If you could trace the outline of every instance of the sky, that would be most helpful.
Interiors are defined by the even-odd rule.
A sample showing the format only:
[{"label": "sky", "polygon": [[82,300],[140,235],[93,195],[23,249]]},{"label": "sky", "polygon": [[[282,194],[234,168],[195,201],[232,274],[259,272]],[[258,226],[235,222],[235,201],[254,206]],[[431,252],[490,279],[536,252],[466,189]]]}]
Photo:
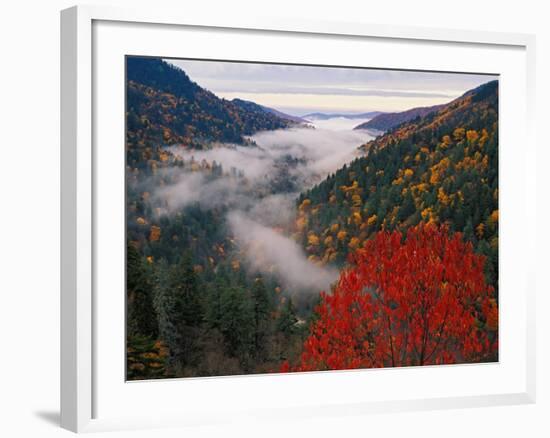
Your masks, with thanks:
[{"label": "sky", "polygon": [[167,59],[167,61],[183,69],[193,81],[226,99],[239,98],[252,101],[293,115],[300,116],[313,112],[357,113],[371,111],[382,111],[386,112],[401,111],[420,106],[429,106],[448,102],[477,86],[498,78],[497,76],[459,73],[443,73],[353,68],[283,65],[212,61],[185,60]]}]

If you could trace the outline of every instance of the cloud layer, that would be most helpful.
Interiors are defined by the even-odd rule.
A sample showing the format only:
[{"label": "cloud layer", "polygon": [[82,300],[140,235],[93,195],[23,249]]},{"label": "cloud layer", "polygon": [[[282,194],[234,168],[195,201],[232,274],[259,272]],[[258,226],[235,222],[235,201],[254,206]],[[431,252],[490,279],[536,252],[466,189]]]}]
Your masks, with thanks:
[{"label": "cloud layer", "polygon": [[293,290],[307,290],[326,291],[330,290],[330,286],[338,277],[338,271],[334,268],[318,266],[308,261],[301,247],[293,240],[251,219],[241,212],[233,211],[228,216],[228,222],[232,232],[243,247],[249,266],[261,272],[275,275],[282,280],[285,285]]},{"label": "cloud layer", "polygon": [[[191,204],[198,203],[205,208],[223,207],[228,213],[226,218],[229,232],[233,235],[247,267],[252,270],[276,276],[281,283],[295,291],[306,290],[313,291],[328,290],[330,285],[337,277],[337,271],[329,267],[321,267],[309,261],[303,249],[291,238],[284,235],[280,230],[288,229],[296,218],[295,201],[299,193],[320,181],[359,154],[357,147],[372,138],[367,132],[350,130],[361,120],[335,119],[316,122],[319,129],[305,128],[260,132],[251,138],[258,146],[216,145],[212,149],[201,151],[190,151],[180,147],[172,147],[172,152],[182,158],[186,164],[183,168],[174,168],[169,171],[171,184],[158,185],[149,189],[152,193],[151,200],[162,214],[172,214]],[[214,177],[210,172],[200,168],[190,171],[190,162],[222,165],[223,176]]]},{"label": "cloud layer", "polygon": [[187,161],[193,159],[197,162],[204,160],[222,165],[225,173],[233,169],[243,174],[245,179],[238,180],[229,178],[208,182],[204,175],[183,172],[176,186],[162,187],[156,193],[167,199],[171,208],[180,208],[190,203],[199,202],[209,206],[215,205],[219,201],[225,204],[228,199],[235,202],[244,197],[251,196],[258,199],[258,194],[269,194],[275,183],[292,183],[294,190],[286,190],[292,192],[307,189],[360,154],[356,148],[373,137],[368,132],[359,130],[355,131],[348,129],[363,121],[344,119],[348,121],[318,121],[319,126],[333,129],[318,129],[300,128],[261,132],[250,138],[257,143],[258,147],[231,145],[218,145],[212,149],[201,151],[190,151],[181,147],[173,147],[172,152]]}]

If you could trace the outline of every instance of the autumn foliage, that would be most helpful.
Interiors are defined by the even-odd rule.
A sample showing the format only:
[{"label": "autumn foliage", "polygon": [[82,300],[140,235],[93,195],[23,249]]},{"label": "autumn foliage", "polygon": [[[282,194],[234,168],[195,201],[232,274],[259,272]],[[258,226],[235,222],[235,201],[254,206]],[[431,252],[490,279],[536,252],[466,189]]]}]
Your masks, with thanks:
[{"label": "autumn foliage", "polygon": [[350,256],[350,267],[342,271],[338,283],[331,294],[323,294],[317,310],[318,318],[311,326],[309,335],[304,344],[300,363],[293,367],[286,363],[282,367],[282,371],[301,371],[443,364],[496,360],[497,348],[498,311],[493,287],[486,284],[484,276],[485,257],[474,253],[471,243],[465,243],[460,233],[449,234],[447,227],[421,224],[412,228],[404,235],[399,231],[378,233]]}]

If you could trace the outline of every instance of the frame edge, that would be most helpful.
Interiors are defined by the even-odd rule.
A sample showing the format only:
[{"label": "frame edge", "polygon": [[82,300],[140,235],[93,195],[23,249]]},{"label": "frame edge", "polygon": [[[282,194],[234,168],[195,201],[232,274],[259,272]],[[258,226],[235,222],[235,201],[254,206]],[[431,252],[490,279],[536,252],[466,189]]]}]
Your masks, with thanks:
[{"label": "frame edge", "polygon": [[76,432],[84,430],[92,418],[92,322],[91,290],[92,286],[91,245],[92,240],[91,221],[91,147],[85,148],[91,144],[91,67],[91,34],[91,20],[85,8],[75,6],[61,11],[60,16],[61,22],[60,61],[61,117],[60,136],[61,140],[60,175],[61,258],[60,262],[61,304],[60,343],[61,347],[60,368],[60,423],[61,427]]},{"label": "frame edge", "polygon": [[60,99],[61,111],[61,155],[60,159],[61,171],[60,195],[61,241],[60,277],[61,291],[61,324],[60,328],[61,360],[60,377],[61,407],[60,423],[62,427],[77,432],[77,381],[76,300],[76,214],[76,148],[76,74],[77,52],[76,36],[77,32],[76,7],[61,11],[60,16],[61,20],[60,65],[61,74],[60,79],[61,95]]}]

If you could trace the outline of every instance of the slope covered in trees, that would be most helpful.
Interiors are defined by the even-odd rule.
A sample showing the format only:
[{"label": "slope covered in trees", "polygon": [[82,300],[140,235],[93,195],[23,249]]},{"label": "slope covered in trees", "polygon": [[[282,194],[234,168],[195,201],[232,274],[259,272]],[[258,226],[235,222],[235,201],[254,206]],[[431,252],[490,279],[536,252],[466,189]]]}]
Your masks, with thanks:
[{"label": "slope covered in trees", "polygon": [[247,144],[246,137],[258,131],[279,129],[291,126],[296,123],[259,108],[246,107],[218,97],[214,94],[191,81],[184,71],[158,58],[127,57],[127,86],[126,115],[127,119],[126,142],[129,165],[137,166],[152,159],[158,159],[158,147],[177,144],[192,149],[201,149],[214,142],[222,142],[240,144]]},{"label": "slope covered in trees", "polygon": [[497,287],[498,243],[498,83],[494,81],[480,86],[433,113],[402,124],[362,146],[366,154],[350,163],[310,190],[302,194],[298,200],[298,217],[296,223],[296,238],[304,244],[311,260],[321,263],[344,263],[348,254],[361,246],[375,233],[382,230],[406,229],[422,222],[448,225],[450,232],[460,231],[474,246],[476,252],[487,256],[486,273],[488,283]]},{"label": "slope covered in trees", "polygon": [[340,278],[329,293],[322,293],[298,361],[285,361],[279,369],[283,372],[496,361],[498,357],[498,85],[496,81],[478,87],[435,112],[397,126],[389,132],[362,146],[366,155],[345,166],[299,198],[295,237],[303,243],[312,260],[320,264],[336,263],[341,266]]},{"label": "slope covered in trees", "polygon": [[307,124],[308,121],[300,117],[290,115],[266,106],[260,105],[254,102],[241,99],[235,98],[230,101],[234,104],[244,109],[249,111],[263,113],[267,113],[272,114],[282,119],[299,124]]},{"label": "slope covered in trees", "polygon": [[386,131],[400,124],[414,119],[418,117],[422,117],[432,112],[438,111],[445,105],[437,105],[435,106],[414,108],[406,111],[390,113],[381,113],[370,120],[355,127],[354,129],[368,129],[380,131]]},{"label": "slope covered in trees", "polygon": [[297,317],[292,300],[284,296],[281,286],[271,278],[264,278],[257,272],[245,272],[234,239],[228,231],[225,216],[232,205],[231,196],[214,206],[191,202],[168,212],[165,199],[157,194],[164,187],[175,187],[174,194],[178,194],[177,184],[183,181],[199,181],[203,186],[228,187],[228,196],[236,186],[250,197],[267,195],[291,184],[290,178],[273,187],[259,189],[251,184],[240,170],[212,161],[183,158],[174,153],[172,146],[186,150],[217,148],[220,142],[239,144],[253,151],[256,145],[246,137],[262,130],[271,130],[294,126],[296,122],[278,116],[252,102],[232,102],[222,99],[191,81],[183,71],[159,59],[147,58],[127,58],[126,188],[127,278],[127,379],[139,379],[266,372],[277,368],[282,360],[297,356],[303,336],[296,326]]}]

